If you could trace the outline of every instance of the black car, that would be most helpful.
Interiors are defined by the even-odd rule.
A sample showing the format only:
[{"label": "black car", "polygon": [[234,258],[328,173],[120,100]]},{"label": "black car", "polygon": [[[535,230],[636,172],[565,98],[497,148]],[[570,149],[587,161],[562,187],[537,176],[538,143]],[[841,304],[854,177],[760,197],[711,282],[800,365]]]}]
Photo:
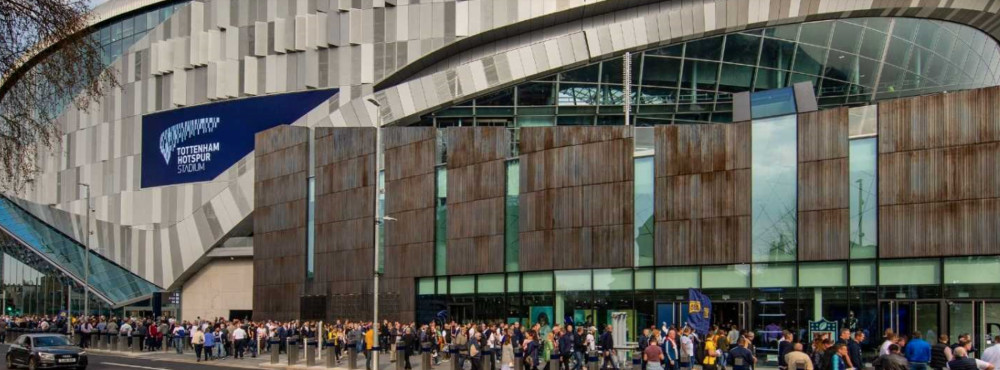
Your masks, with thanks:
[{"label": "black car", "polygon": [[87,365],[87,354],[82,348],[72,345],[70,341],[66,336],[58,334],[39,334],[23,334],[9,347],[6,357],[7,366],[12,369],[18,366],[25,366],[31,369],[85,369]]}]

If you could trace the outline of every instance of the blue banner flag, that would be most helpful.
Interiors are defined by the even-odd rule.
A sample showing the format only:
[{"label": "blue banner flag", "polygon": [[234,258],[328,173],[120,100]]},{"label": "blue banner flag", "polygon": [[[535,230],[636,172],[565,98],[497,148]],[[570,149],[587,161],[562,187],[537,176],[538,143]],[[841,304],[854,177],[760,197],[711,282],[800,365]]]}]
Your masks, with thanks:
[{"label": "blue banner flag", "polygon": [[698,289],[689,288],[689,301],[687,319],[688,324],[700,337],[705,338],[709,331],[711,320],[711,300]]}]

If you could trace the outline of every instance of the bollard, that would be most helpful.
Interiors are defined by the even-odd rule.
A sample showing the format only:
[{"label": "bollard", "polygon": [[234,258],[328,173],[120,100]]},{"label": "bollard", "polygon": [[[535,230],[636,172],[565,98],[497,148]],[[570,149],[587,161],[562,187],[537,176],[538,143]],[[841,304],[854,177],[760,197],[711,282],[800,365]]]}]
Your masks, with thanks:
[{"label": "bollard", "polygon": [[131,344],[130,346],[130,350],[133,354],[139,352],[140,342],[143,338],[140,336],[132,336],[134,337],[130,337]]},{"label": "bollard", "polygon": [[463,370],[464,366],[464,359],[461,355],[460,350],[455,345],[451,345],[449,350],[452,355],[451,368],[453,370]]},{"label": "bollard", "polygon": [[679,368],[682,370],[691,370],[691,365],[690,363],[691,359],[689,354],[682,352],[679,361]]},{"label": "bollard", "polygon": [[128,349],[127,342],[127,338],[122,336],[117,336],[117,350],[120,352],[126,352]]},{"label": "bollard", "polygon": [[523,359],[524,354],[522,350],[519,348],[515,348],[514,353],[514,370],[523,370],[524,368],[524,357]]},{"label": "bollard", "polygon": [[269,339],[270,349],[270,364],[279,364],[279,357],[280,349],[279,351],[280,340],[273,338]]},{"label": "bollard", "polygon": [[398,344],[394,343],[393,346],[395,350],[394,353],[396,358],[395,365],[395,370],[404,370],[404,364],[406,360],[405,346],[402,346]]},{"label": "bollard", "polygon": [[[496,351],[491,349],[482,354],[483,363],[482,364],[482,370],[496,370]],[[558,368],[550,368],[550,370],[558,370]]]},{"label": "bollard", "polygon": [[558,355],[554,354],[553,354],[549,361],[548,365],[548,369],[559,369],[560,361]]},{"label": "bollard", "polygon": [[114,335],[110,336],[110,347],[109,349],[113,351],[120,351],[118,344],[119,343],[118,336]]},{"label": "bollard", "polygon": [[421,370],[428,370],[432,369],[431,345],[428,343],[421,343]]},{"label": "bollard", "polygon": [[307,339],[305,340],[306,362],[306,367],[316,366],[316,357],[317,353],[316,342],[313,340]]},{"label": "bollard", "polygon": [[632,368],[635,369],[642,369],[642,363],[643,365],[642,356],[642,351],[637,348],[633,351],[632,356]]},{"label": "bollard", "polygon": [[297,364],[299,357],[299,349],[294,337],[289,337],[287,340],[287,347],[286,345],[287,353],[287,364],[290,366]]},{"label": "bollard", "polygon": [[358,355],[356,343],[349,343],[348,360],[348,370],[357,370],[357,357]]},{"label": "bollard", "polygon": [[587,353],[587,368],[590,370],[598,370],[599,366],[600,366],[598,352],[596,351],[591,351]]}]

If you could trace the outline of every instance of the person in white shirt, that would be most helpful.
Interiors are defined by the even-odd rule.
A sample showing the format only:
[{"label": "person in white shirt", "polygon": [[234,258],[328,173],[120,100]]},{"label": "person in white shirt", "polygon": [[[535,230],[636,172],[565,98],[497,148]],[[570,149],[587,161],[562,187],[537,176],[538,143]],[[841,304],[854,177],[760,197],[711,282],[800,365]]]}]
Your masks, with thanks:
[{"label": "person in white shirt", "polygon": [[967,368],[971,368],[971,362],[975,361],[975,365],[978,370],[993,370],[996,368],[991,363],[978,359],[974,359],[968,356],[968,350],[964,347],[959,347],[954,350],[954,359],[948,363],[946,369],[951,370],[955,367],[955,370]]},{"label": "person in white shirt", "polygon": [[243,359],[243,357],[247,336],[247,332],[237,323],[236,329],[232,332],[232,336],[236,349],[234,359]]},{"label": "person in white shirt", "polygon": [[889,355],[890,352],[888,347],[896,342],[896,337],[894,333],[888,330],[885,336],[885,340],[880,347],[879,355]]},{"label": "person in white shirt", "polygon": [[997,368],[1000,368],[1000,335],[994,337],[994,344],[986,349],[982,355],[982,360],[988,362]]}]

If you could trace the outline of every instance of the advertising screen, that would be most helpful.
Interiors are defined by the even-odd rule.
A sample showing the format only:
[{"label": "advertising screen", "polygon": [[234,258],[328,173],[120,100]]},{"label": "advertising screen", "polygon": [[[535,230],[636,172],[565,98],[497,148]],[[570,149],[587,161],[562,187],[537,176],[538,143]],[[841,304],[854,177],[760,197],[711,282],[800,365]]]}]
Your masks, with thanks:
[{"label": "advertising screen", "polygon": [[256,133],[279,125],[291,123],[337,93],[338,89],[326,89],[234,100],[171,110],[145,115],[142,120],[141,188],[212,180],[254,150],[254,137]]}]

